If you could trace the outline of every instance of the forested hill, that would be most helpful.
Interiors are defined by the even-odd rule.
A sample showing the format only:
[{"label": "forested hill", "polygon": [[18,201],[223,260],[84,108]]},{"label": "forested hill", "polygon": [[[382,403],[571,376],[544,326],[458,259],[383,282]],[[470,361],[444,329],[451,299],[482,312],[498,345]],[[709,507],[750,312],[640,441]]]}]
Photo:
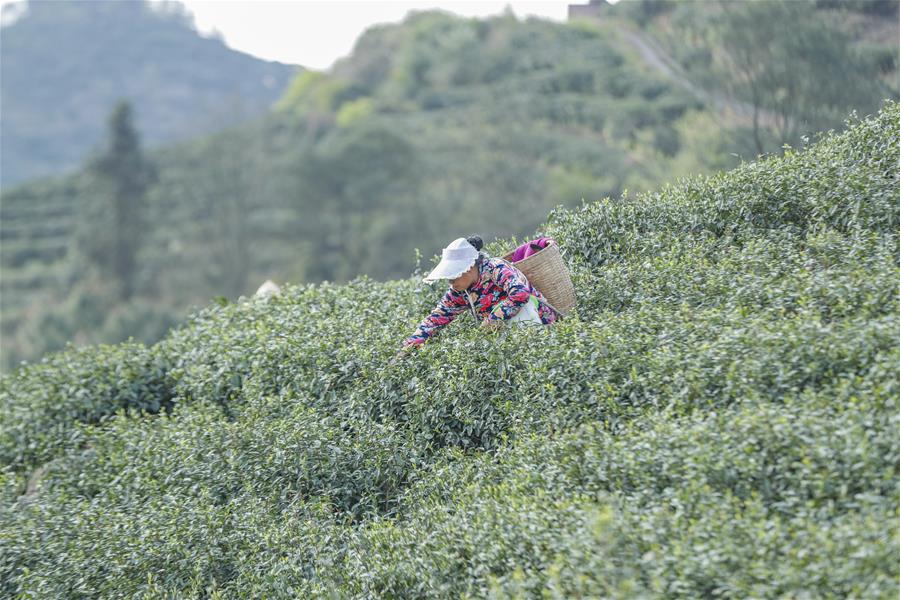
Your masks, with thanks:
[{"label": "forested hill", "polygon": [[411,278],[383,283],[362,277],[346,285],[287,285],[281,295],[204,308],[154,346],[132,343],[64,351],[0,379],[0,594],[12,598],[486,598],[895,598],[900,571],[896,513],[900,504],[900,385],[900,230],[900,106],[888,102],[882,112],[806,149],[742,165],[730,172],[680,181],[657,193],[595,202],[554,213],[540,229],[565,247],[579,298],[578,310],[548,328],[518,328],[494,337],[464,315],[405,360],[391,361],[399,345],[443,293]]},{"label": "forested hill", "polygon": [[[4,187],[39,175],[56,174],[79,165],[103,138],[106,119],[117,99],[130,98],[136,107],[138,127],[146,142],[153,145],[220,129],[264,112],[281,94],[298,67],[260,60],[228,48],[221,40],[200,36],[178,4],[148,6],[142,1],[57,1],[28,3],[26,14],[3,28],[0,43],[2,66],[2,183]],[[20,10],[9,5],[4,10]]]}]

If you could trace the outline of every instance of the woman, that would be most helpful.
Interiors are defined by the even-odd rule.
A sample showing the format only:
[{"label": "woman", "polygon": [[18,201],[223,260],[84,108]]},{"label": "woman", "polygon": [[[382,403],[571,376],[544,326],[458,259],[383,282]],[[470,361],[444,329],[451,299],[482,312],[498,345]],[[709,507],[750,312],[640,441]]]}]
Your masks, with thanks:
[{"label": "woman", "polygon": [[504,260],[490,257],[481,251],[483,243],[479,236],[456,239],[442,251],[442,261],[424,278],[427,283],[440,279],[449,279],[450,286],[438,305],[405,342],[400,354],[427,341],[463,312],[469,311],[482,327],[494,329],[506,322],[532,322],[547,325],[556,321],[560,316],[549,304],[541,293],[530,285],[522,272]]}]

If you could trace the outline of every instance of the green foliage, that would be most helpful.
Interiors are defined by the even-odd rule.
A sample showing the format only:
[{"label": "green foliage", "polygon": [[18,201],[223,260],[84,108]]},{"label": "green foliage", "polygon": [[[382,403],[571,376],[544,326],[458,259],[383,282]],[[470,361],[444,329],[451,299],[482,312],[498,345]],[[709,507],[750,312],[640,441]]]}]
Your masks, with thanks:
[{"label": "green foliage", "polygon": [[145,159],[133,121],[133,112],[129,102],[121,101],[114,109],[109,118],[109,138],[103,152],[94,159],[89,168],[94,180],[90,205],[83,210],[77,242],[78,249],[92,265],[96,265],[102,275],[116,281],[121,291],[121,299],[127,301],[134,295],[136,282],[137,259],[147,226],[146,193],[156,175],[153,166]]},{"label": "green foliage", "polygon": [[420,165],[413,146],[403,137],[380,125],[359,125],[337,131],[326,137],[316,149],[301,159],[299,175],[306,182],[302,198],[303,205],[320,207],[314,218],[304,219],[300,226],[304,234],[306,254],[311,258],[306,269],[307,277],[314,280],[333,279],[346,280],[362,271],[380,274],[394,270],[402,255],[392,259],[386,252],[373,252],[373,248],[382,247],[391,241],[390,235],[371,221],[386,225],[382,212],[391,215],[390,229],[399,238],[404,232],[415,228],[416,222],[403,214],[404,204],[398,197],[408,197],[418,186]]},{"label": "green foliage", "polygon": [[840,0],[816,0],[816,5],[823,8],[847,10],[888,17],[897,15],[900,10],[900,1],[896,0],[854,0],[850,2],[843,2]]},{"label": "green foliage", "polygon": [[809,0],[757,2],[621,2],[615,11],[635,20],[655,40],[660,40],[694,86],[704,87],[710,104],[722,104],[735,115],[738,127],[753,142],[753,155],[777,151],[784,144],[797,145],[804,135],[839,126],[851,108],[865,114],[874,111],[883,98],[898,98],[895,40],[900,31],[891,13],[896,13],[896,2],[816,2]]},{"label": "green foliage", "polygon": [[[838,29],[830,27],[801,1],[741,5],[737,10],[726,10],[720,32],[725,52],[721,73],[737,96],[750,99],[756,111],[772,112],[779,138],[787,143],[795,143],[799,133],[824,129],[839,119],[852,106],[868,112],[882,96],[874,71],[865,68],[851,44],[851,37]],[[757,138],[758,153],[763,153],[762,142]]]},{"label": "green foliage", "polygon": [[373,100],[369,96],[352,101],[343,103],[335,116],[336,122],[339,127],[346,127],[350,126],[356,121],[367,118],[374,112],[375,108]]},{"label": "green foliage", "polygon": [[64,352],[3,377],[0,413],[10,428],[0,476],[0,588],[6,596],[291,598],[296,597],[853,597],[890,598],[896,589],[898,541],[892,530],[898,504],[900,326],[897,213],[900,106],[888,102],[881,113],[807,148],[709,178],[684,179],[658,193],[555,210],[541,230],[561,241],[578,286],[579,308],[551,328],[520,328],[487,337],[464,317],[404,360],[391,360],[398,346],[441,293],[412,278],[383,284],[359,277],[344,285],[287,285],[280,295],[209,305],[151,348],[136,344]]},{"label": "green foliage", "polygon": [[15,375],[0,379],[0,398],[3,406],[4,426],[0,438],[0,459],[4,465],[19,469],[36,466],[52,458],[63,448],[77,448],[78,437],[73,426],[74,422],[95,423],[121,409],[155,413],[166,407],[171,407],[171,397],[165,379],[166,371],[165,364],[155,352],[138,343],[125,343],[120,345],[88,347],[53,354],[39,363],[20,367]]},{"label": "green foliage", "polygon": [[352,87],[348,84],[337,79],[328,77],[324,72],[306,71],[295,77],[292,83],[279,101],[275,105],[276,110],[296,112],[300,114],[314,113],[323,114],[328,114],[339,107],[344,101],[353,99]]}]

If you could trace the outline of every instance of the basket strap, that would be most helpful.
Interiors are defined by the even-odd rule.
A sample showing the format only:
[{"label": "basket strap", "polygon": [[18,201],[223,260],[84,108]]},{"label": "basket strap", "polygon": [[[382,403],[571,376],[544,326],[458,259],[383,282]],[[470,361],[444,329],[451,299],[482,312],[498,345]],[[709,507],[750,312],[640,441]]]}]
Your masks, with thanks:
[{"label": "basket strap", "polygon": [[463,292],[465,295],[473,316],[474,321],[476,326],[480,325],[476,310],[469,294],[468,289]]}]

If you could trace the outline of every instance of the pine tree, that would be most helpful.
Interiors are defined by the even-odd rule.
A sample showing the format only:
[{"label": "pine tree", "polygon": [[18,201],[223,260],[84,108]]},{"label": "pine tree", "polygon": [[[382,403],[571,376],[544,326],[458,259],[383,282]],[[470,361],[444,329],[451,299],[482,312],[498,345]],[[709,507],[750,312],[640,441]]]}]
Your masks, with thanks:
[{"label": "pine tree", "polygon": [[142,153],[139,137],[133,123],[133,112],[129,101],[119,101],[109,117],[109,138],[103,152],[91,162],[89,170],[95,190],[94,201],[85,213],[87,217],[79,244],[83,254],[99,269],[100,273],[118,283],[120,300],[127,301],[134,295],[137,275],[137,257],[144,237],[146,221],[146,193],[155,176],[155,170]]}]

